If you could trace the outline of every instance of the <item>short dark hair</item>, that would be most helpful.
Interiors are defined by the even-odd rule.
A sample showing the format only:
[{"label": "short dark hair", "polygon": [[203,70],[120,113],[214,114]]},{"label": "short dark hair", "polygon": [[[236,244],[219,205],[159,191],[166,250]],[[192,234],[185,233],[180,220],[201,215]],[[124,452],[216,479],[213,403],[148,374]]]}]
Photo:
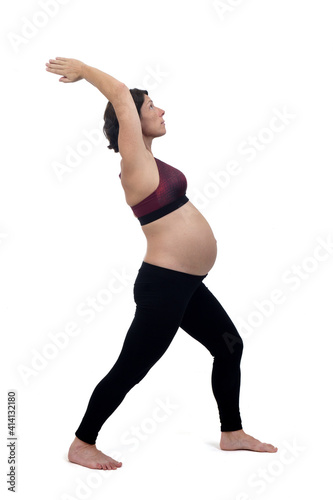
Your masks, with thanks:
[{"label": "short dark hair", "polygon": [[[119,152],[118,141],[119,128],[119,124],[112,102],[108,101],[104,114],[104,121],[103,132],[105,136],[109,141],[109,145],[107,146],[109,149],[113,149],[117,153]],[[141,116],[141,108],[144,101],[144,94],[148,95],[148,91],[135,88],[133,89],[129,89],[137,109],[139,116]]]}]

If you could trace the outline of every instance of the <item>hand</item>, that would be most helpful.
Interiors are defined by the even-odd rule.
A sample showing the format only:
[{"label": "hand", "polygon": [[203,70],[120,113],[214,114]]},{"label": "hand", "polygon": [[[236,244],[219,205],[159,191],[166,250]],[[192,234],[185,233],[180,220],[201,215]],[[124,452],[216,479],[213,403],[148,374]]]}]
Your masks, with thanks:
[{"label": "hand", "polygon": [[56,59],[50,59],[46,66],[47,66],[46,70],[55,74],[64,75],[59,81],[65,83],[72,83],[83,79],[83,71],[85,64],[79,60],[68,58],[56,57]]}]

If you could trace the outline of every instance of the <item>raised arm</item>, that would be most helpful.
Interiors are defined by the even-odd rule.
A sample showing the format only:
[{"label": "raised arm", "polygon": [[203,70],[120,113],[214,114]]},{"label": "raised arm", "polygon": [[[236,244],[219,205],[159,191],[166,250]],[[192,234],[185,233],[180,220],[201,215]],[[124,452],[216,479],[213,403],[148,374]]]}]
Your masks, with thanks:
[{"label": "raised arm", "polygon": [[119,151],[126,164],[134,166],[140,163],[140,159],[147,155],[147,151],[142,136],[141,122],[134,102],[128,87],[124,83],[96,68],[90,66],[76,59],[58,57],[55,59],[50,59],[46,69],[51,72],[62,76],[59,81],[65,83],[72,83],[84,79],[96,87],[112,104],[115,110],[119,124],[119,130],[118,143]]},{"label": "raised arm", "polygon": [[112,104],[117,114],[118,122],[121,115],[128,107],[130,102],[129,97],[131,98],[134,106],[135,106],[131,95],[128,88],[124,83],[96,68],[84,64],[82,70],[82,77],[97,88]]},{"label": "raised arm", "polygon": [[83,78],[98,88],[101,92],[112,104],[115,110],[119,124],[118,144],[119,152],[124,161],[125,168],[123,169],[126,177],[140,167],[144,158],[148,156],[146,147],[142,137],[142,130],[140,118],[128,86],[109,75],[91,66],[84,65],[83,72]]}]

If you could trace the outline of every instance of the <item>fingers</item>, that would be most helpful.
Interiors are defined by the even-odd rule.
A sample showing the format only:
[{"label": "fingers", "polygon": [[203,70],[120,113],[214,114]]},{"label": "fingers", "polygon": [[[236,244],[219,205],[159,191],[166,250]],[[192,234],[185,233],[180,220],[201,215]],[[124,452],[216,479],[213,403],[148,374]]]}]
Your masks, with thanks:
[{"label": "fingers", "polygon": [[69,60],[68,58],[57,57],[54,59],[49,59],[49,62],[57,63],[58,61],[61,65],[61,62],[65,62]]},{"label": "fingers", "polygon": [[65,61],[58,61],[51,59],[50,59],[48,63],[45,64],[47,65],[60,67],[63,66],[65,63]]},{"label": "fingers", "polygon": [[49,63],[45,63],[46,65],[46,70],[55,74],[62,75],[62,76],[63,77],[58,80],[63,83],[68,83],[72,82],[72,79],[71,79],[66,76],[65,76],[67,71],[70,71],[69,68],[68,64],[66,64],[69,59],[65,58],[58,57],[55,59],[49,59]]},{"label": "fingers", "polygon": [[46,70],[47,70],[53,73],[59,74],[63,74],[64,72],[64,62],[60,62],[60,63],[51,59],[50,58],[50,63],[45,63],[47,67]]},{"label": "fingers", "polygon": [[58,68],[63,67],[67,60],[68,59],[62,58],[56,58],[56,60],[50,58],[48,63],[46,63],[46,66],[53,68]]},{"label": "fingers", "polygon": [[64,72],[61,68],[57,69],[52,66],[47,65],[48,67],[47,66],[46,70],[56,74],[62,74],[62,76]]}]

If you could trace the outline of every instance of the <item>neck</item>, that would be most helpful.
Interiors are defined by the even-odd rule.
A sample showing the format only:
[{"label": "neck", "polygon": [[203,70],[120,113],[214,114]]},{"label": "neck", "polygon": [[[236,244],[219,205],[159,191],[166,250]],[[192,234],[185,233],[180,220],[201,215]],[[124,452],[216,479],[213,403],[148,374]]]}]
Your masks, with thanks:
[{"label": "neck", "polygon": [[143,140],[145,144],[147,150],[152,154],[153,154],[151,149],[153,138],[154,137],[148,137],[144,135],[143,136]]}]

